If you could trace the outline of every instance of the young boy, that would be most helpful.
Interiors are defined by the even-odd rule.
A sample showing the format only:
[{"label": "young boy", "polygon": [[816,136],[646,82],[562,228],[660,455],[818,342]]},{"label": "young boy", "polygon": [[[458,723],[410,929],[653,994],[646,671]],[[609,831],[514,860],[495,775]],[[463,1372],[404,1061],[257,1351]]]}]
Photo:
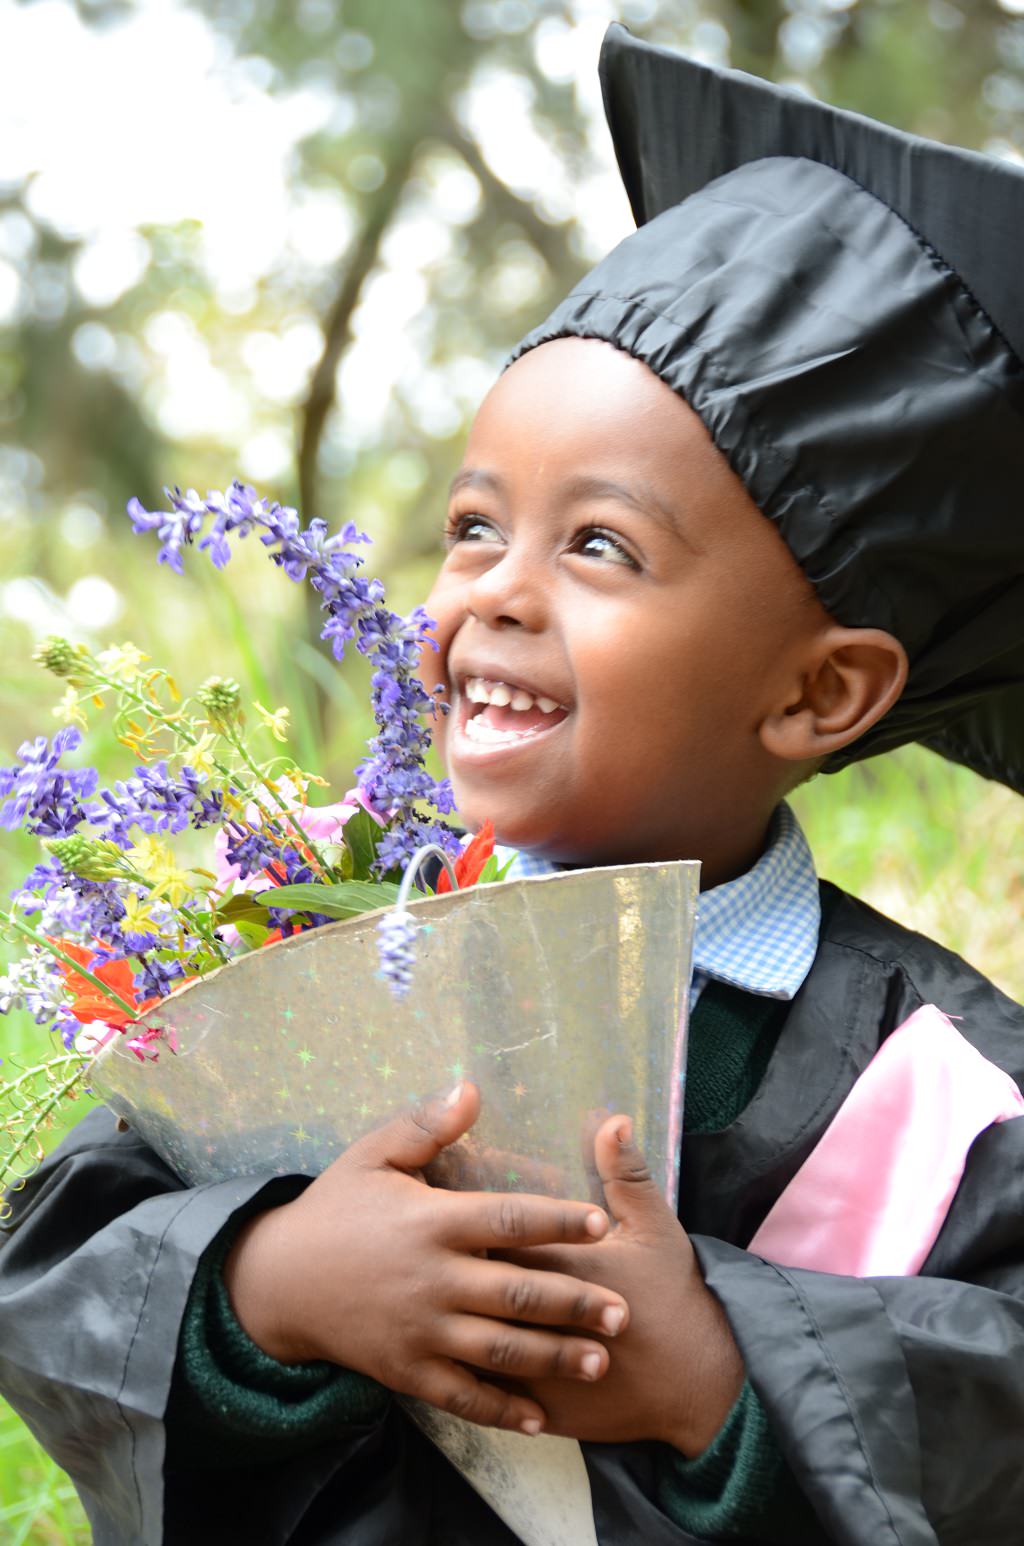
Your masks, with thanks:
[{"label": "young boy", "polygon": [[[747,1246],[832,1124],[878,1048],[923,1004],[937,1003],[992,1065],[1024,1077],[1024,1013],[958,959],[817,880],[784,795],[811,772],[917,737],[1021,788],[1022,570],[1019,493],[1024,484],[1024,329],[1018,300],[971,223],[937,254],[902,218],[935,169],[1024,222],[1024,178],[887,132],[638,45],[613,28],[605,58],[606,101],[639,216],[668,211],[617,249],[524,345],[481,409],[452,492],[446,560],[430,601],[440,652],[425,664],[453,705],[442,739],[461,814],[544,864],[701,858],[703,885],[678,1219],[647,1177],[624,1115],[606,1122],[595,1143],[610,1216],[589,1205],[437,1192],[422,1169],[474,1122],[479,1098],[472,1084],[358,1142],[317,1180],[252,1178],[187,1192],[138,1139],[95,1112],[27,1186],[0,1258],[0,1385],[79,1484],[100,1543],[168,1540],[495,1546],[513,1537],[389,1398],[406,1391],[478,1422],[582,1439],[601,1546],[717,1540],[1010,1546],[1020,1539],[1024,1419],[1024,1123],[988,1125],[971,1147],[956,1195],[917,1274],[861,1276],[778,1266]],[[864,192],[870,160],[865,135],[887,186]],[[678,122],[696,96],[703,141]],[[693,169],[712,142],[731,163]]]}]

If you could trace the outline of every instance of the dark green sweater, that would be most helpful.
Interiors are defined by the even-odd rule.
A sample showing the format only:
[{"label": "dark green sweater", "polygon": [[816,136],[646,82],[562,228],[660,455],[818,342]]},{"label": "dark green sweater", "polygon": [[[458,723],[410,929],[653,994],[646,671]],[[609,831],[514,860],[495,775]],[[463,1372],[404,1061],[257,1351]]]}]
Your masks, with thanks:
[{"label": "dark green sweater", "polygon": [[[368,1378],[327,1363],[281,1366],[250,1340],[233,1316],[221,1275],[222,1264],[245,1215],[237,1215],[204,1255],[184,1317],[168,1419],[180,1451],[184,1434],[191,1462],[221,1467],[287,1458],[379,1417],[390,1398],[387,1390]],[[692,1461],[667,1446],[657,1446],[660,1507],[682,1528],[701,1539],[753,1539],[795,1546],[804,1538],[821,1539],[810,1510],[783,1461],[757,1396],[748,1384],[710,1447]],[[705,988],[691,1017],[684,1121],[689,1132],[710,1132],[729,1126],[756,1093],[782,1027],[789,1004],[712,983]]]}]

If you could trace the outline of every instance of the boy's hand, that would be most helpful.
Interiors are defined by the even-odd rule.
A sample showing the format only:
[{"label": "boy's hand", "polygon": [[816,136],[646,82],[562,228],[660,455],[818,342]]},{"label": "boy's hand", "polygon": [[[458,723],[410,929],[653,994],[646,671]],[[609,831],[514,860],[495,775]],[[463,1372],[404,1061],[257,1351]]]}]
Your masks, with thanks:
[{"label": "boy's hand", "polygon": [[610,1369],[598,1386],[582,1389],[561,1379],[533,1378],[515,1383],[545,1407],[547,1431],[596,1442],[665,1441],[690,1456],[699,1454],[715,1436],[743,1386],[744,1366],[723,1310],[705,1284],[686,1232],[661,1196],[632,1140],[631,1122],[619,1115],[604,1123],[595,1137],[595,1159],[609,1210],[618,1224],[599,1245],[586,1249],[546,1247],[503,1253],[516,1264],[541,1266],[615,1289],[630,1304],[630,1326],[612,1347]]},{"label": "boy's hand", "polygon": [[355,1143],[293,1202],[259,1215],[245,1225],[226,1262],[225,1279],[237,1319],[257,1344],[284,1363],[323,1358],[373,1376],[395,1391],[415,1396],[473,1422],[535,1433],[546,1424],[543,1406],[535,1398],[482,1381],[467,1365],[515,1379],[600,1380],[609,1365],[603,1342],[553,1329],[574,1327],[612,1336],[629,1318],[621,1294],[572,1276],[487,1258],[487,1252],[550,1245],[578,1245],[580,1255],[607,1232],[608,1217],[593,1205],[531,1195],[449,1192],[427,1186],[423,1168],[472,1126],[479,1112],[479,1092],[466,1082],[449,1097],[399,1117]]}]

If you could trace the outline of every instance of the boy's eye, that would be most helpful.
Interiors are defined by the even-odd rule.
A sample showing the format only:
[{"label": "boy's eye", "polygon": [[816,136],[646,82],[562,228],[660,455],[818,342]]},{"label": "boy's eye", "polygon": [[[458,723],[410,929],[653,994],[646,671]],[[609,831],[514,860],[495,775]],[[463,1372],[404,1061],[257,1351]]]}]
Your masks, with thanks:
[{"label": "boy's eye", "polygon": [[596,557],[635,569],[639,566],[620,541],[606,531],[596,528],[587,528],[576,537],[573,550],[583,555]]},{"label": "boy's eye", "polygon": [[500,536],[491,523],[478,515],[466,514],[450,516],[447,522],[445,534],[447,543],[451,545],[462,541],[493,543],[501,541]]}]

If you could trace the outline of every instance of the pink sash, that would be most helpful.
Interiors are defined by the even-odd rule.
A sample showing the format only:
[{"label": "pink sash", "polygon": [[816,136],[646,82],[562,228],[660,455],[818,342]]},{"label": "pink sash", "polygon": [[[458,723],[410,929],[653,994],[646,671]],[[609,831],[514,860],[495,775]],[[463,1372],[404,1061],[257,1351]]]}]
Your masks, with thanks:
[{"label": "pink sash", "polygon": [[819,1143],[777,1201],[749,1244],[748,1250],[778,1264],[851,1276],[916,1275],[936,1240],[962,1176],[970,1146],[979,1133],[992,1124],[1024,1115],[1024,1098],[1013,1080],[978,1052],[935,1005],[922,1006],[888,1037],[851,1091]]}]

